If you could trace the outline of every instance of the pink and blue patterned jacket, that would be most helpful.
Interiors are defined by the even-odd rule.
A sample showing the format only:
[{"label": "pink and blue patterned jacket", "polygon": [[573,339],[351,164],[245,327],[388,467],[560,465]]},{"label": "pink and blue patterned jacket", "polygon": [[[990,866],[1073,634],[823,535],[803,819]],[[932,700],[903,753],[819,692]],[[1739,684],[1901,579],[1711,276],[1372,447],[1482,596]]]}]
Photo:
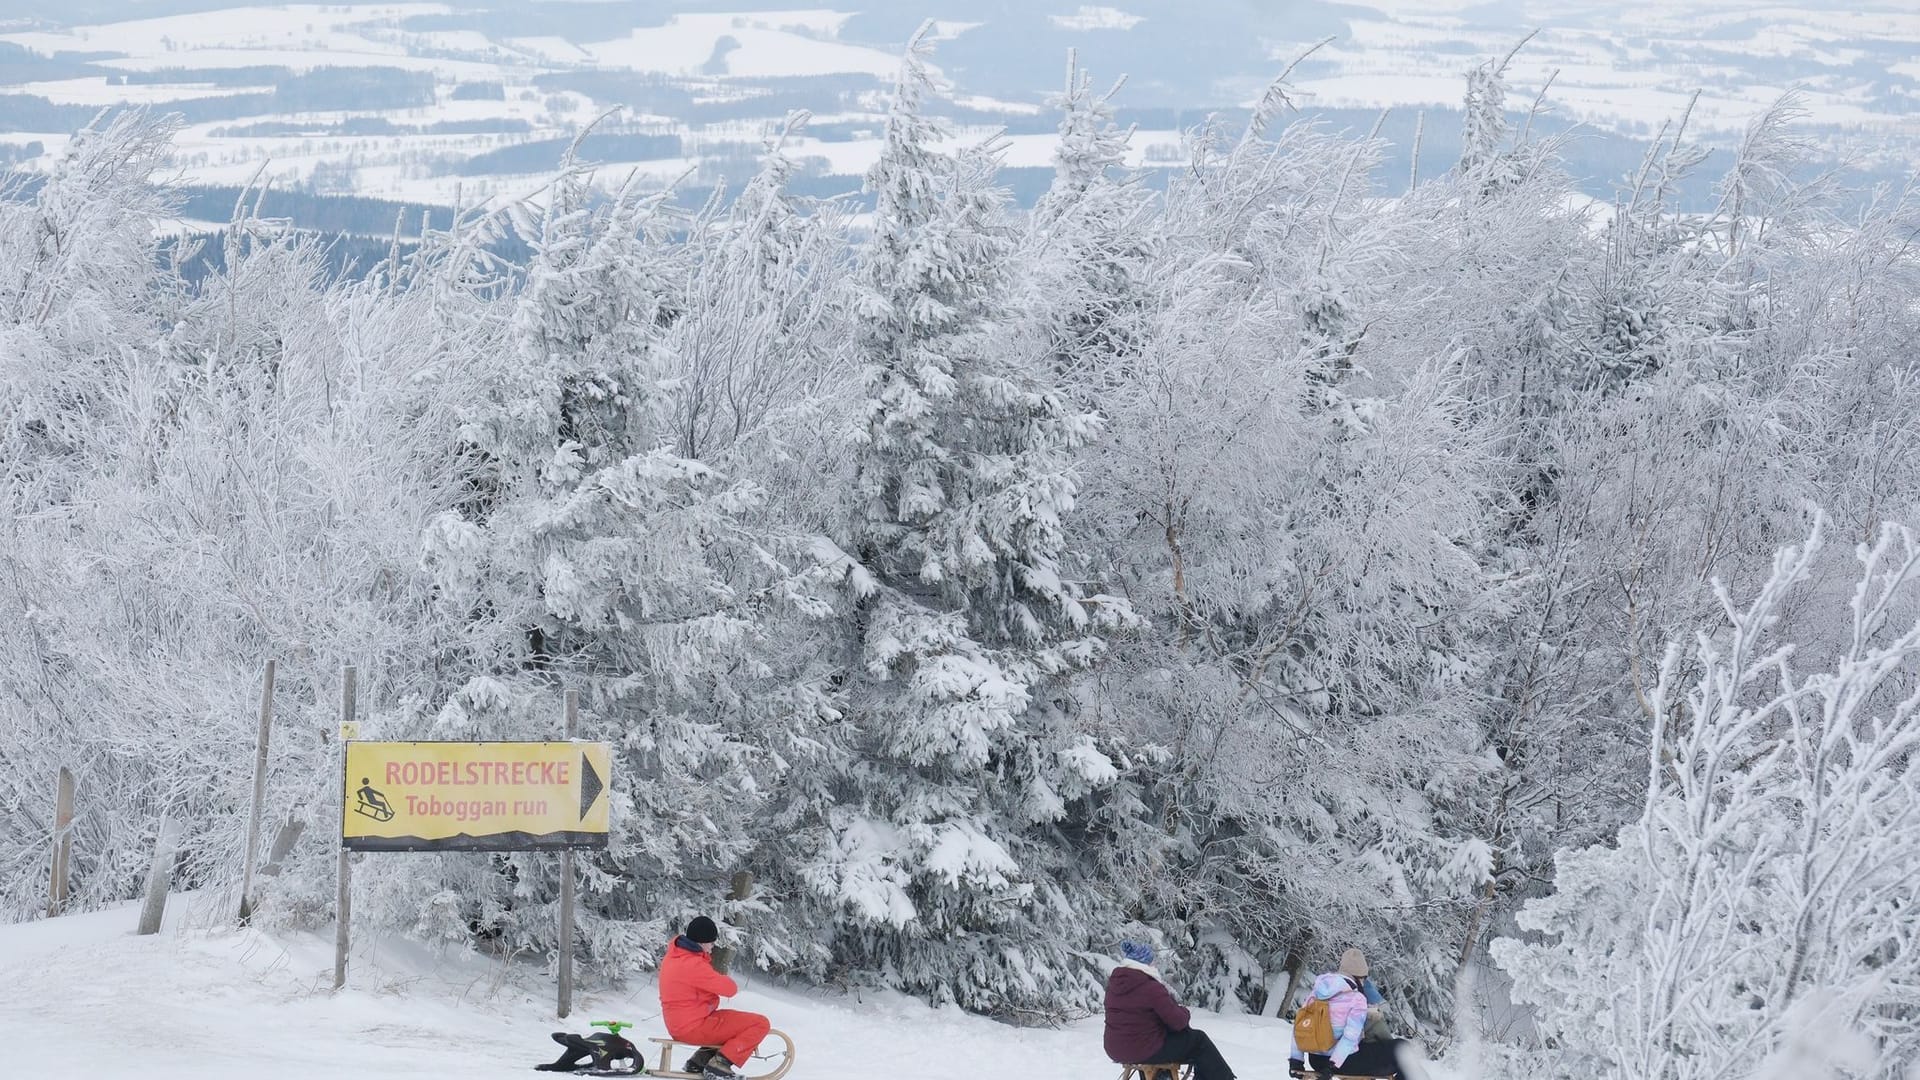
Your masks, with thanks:
[{"label": "pink and blue patterned jacket", "polygon": [[1336,1068],[1344,1064],[1347,1057],[1357,1049],[1365,1027],[1368,1005],[1367,997],[1345,976],[1336,972],[1319,975],[1313,985],[1313,997],[1328,1001],[1331,1023],[1338,1034],[1338,1041],[1328,1054]]}]

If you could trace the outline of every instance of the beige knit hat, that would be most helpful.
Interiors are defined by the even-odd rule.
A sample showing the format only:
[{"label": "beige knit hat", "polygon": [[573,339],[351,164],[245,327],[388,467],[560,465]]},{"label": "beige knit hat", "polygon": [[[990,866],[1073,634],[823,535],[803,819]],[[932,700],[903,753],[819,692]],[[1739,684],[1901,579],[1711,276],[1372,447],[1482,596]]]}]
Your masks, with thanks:
[{"label": "beige knit hat", "polygon": [[1342,975],[1354,978],[1366,978],[1369,972],[1369,965],[1362,951],[1357,948],[1348,948],[1341,956],[1338,973]]}]

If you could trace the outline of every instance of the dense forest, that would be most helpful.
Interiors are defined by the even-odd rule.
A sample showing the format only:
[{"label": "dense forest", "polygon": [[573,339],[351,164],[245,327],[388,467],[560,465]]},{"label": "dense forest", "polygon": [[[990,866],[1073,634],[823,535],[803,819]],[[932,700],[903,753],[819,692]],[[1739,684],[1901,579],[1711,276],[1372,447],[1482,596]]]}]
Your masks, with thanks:
[{"label": "dense forest", "polygon": [[[1456,165],[1378,195],[1384,141],[1293,122],[1282,82],[1244,124],[1196,127],[1166,184],[1136,183],[1115,101],[1075,69],[1056,99],[1059,146],[1049,187],[1029,212],[1009,204],[993,141],[948,151],[918,45],[904,61],[865,204],[800,195],[777,132],[756,174],[715,199],[600,187],[577,147],[534,202],[446,219],[360,276],[328,273],[325,243],[239,214],[199,274],[154,236],[179,194],[151,184],[178,121],[119,113],[80,132],[47,181],[0,204],[0,914],[29,919],[44,908],[54,775],[68,766],[80,785],[70,884],[83,907],[136,896],[163,819],[183,827],[182,880],[230,894],[242,867],[262,665],[279,661],[269,813],[308,825],[255,916],[266,925],[323,924],[333,911],[339,669],[358,667],[367,739],[554,738],[564,689],[582,693],[582,733],[616,748],[611,847],[581,861],[581,954],[600,978],[646,968],[689,913],[717,913],[748,964],[817,984],[891,987],[1021,1022],[1050,1022],[1098,1006],[1102,955],[1125,936],[1155,942],[1183,996],[1212,1008],[1269,1010],[1349,944],[1365,947],[1395,1010],[1497,1074],[1701,1078],[1810,1050],[1887,1078],[1916,1050],[1916,620],[1920,263],[1908,193],[1846,191],[1804,170],[1792,96],[1755,118],[1736,152],[1714,161],[1673,117],[1609,206],[1577,195],[1563,137],[1511,122],[1498,63],[1470,76]],[[541,956],[555,943],[556,859],[532,854],[370,856],[356,867],[356,920],[445,945]],[[1531,1006],[1538,1031],[1495,1039],[1475,1010],[1493,992]],[[1705,183],[1712,209],[1681,213],[1676,193]],[[754,893],[722,903],[739,870]]]}]

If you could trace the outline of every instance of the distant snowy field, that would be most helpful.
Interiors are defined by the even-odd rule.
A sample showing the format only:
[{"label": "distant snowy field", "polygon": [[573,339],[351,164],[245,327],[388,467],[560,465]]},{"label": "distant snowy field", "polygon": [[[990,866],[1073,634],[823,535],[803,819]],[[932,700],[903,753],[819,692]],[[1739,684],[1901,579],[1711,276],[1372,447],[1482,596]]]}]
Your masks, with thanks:
[{"label": "distant snowy field", "polygon": [[[878,156],[883,88],[897,66],[899,42],[857,25],[854,7],[685,13],[648,20],[611,4],[605,24],[491,24],[457,3],[354,3],[334,5],[237,5],[225,10],[73,26],[0,22],[0,43],[46,57],[86,57],[85,73],[0,84],[0,146],[24,169],[44,168],[88,109],[121,104],[187,109],[190,122],[178,142],[182,180],[237,185],[259,173],[281,187],[440,203],[516,198],[540,186],[559,153],[551,148],[506,161],[491,151],[564,138],[617,105],[625,109],[611,120],[679,139],[680,152],[602,156],[608,185],[635,171],[655,183],[740,181],[767,131],[814,85],[805,107],[850,121],[853,129],[798,144],[802,175],[851,178],[834,189],[846,191]],[[1457,108],[1468,68],[1540,31],[1512,62],[1510,108],[1524,110],[1543,85],[1558,117],[1644,137],[1690,108],[1693,132],[1726,143],[1785,89],[1801,90],[1815,141],[1831,156],[1902,171],[1919,158],[1920,12],[1909,0],[1866,0],[1839,13],[1805,2],[1759,8],[1734,0],[1641,4],[1627,11],[1577,0],[1542,0],[1495,6],[1456,0],[1375,0],[1341,9],[1331,28],[1295,20],[1245,27],[1231,65],[1221,54],[1232,19],[1191,26],[1164,1],[1036,8],[1033,28],[964,0],[916,6],[935,16],[954,104],[970,111],[960,137],[979,140],[1004,122],[1015,129],[1008,165],[1045,168],[1052,156],[1047,118],[1035,111],[1058,84],[1058,60],[1071,44],[1103,79],[1157,56],[1185,75],[1183,109],[1224,107],[1256,101],[1262,83],[1324,36],[1333,38],[1294,73],[1303,109]],[[286,112],[272,105],[271,86],[235,85],[238,68],[309,72],[322,67],[393,69],[432,77],[431,103]],[[1175,127],[1148,122],[1134,141],[1134,165],[1179,157]],[[54,120],[8,119],[8,94],[69,107]],[[652,84],[675,88],[681,116],[650,111],[638,97]],[[723,119],[695,113],[727,100],[740,105]],[[477,100],[461,91],[497,84],[500,96]],[[599,78],[590,93],[553,80]],[[265,119],[293,126],[290,131],[247,130]],[[445,121],[465,125],[453,133],[424,130]],[[1167,77],[1137,80],[1158,87],[1165,105]]]},{"label": "distant snowy field", "polygon": [[[333,189],[368,196],[472,206],[497,197],[517,198],[542,185],[559,156],[557,150],[535,168],[469,174],[445,164],[507,144],[566,137],[622,103],[536,86],[537,77],[559,71],[622,72],[668,80],[685,79],[696,96],[723,98],[727,80],[784,80],[857,75],[880,87],[900,66],[897,51],[835,40],[847,13],[817,10],[685,14],[607,38],[511,37],[495,40],[471,31],[410,31],[411,20],[452,14],[446,4],[402,4],[254,6],[61,29],[0,33],[0,40],[47,57],[86,53],[101,69],[168,76],[163,81],[118,83],[109,75],[0,84],[0,94],[28,94],[58,105],[141,105],[161,111],[183,102],[266,91],[272,87],[220,85],[201,80],[231,69],[275,67],[298,73],[324,68],[391,68],[434,76],[432,106],[276,112],[190,123],[176,141],[182,181],[236,185],[256,175],[283,185],[306,185],[323,165],[336,167]],[[779,113],[744,124],[694,125],[625,108],[615,121],[654,121],[656,131],[679,136],[697,151],[668,157],[604,160],[604,181],[615,185],[634,170],[664,185],[698,168],[707,158],[753,156]],[[858,177],[878,156],[878,102],[866,116],[877,136],[821,145],[810,163],[817,172]],[[341,134],[330,128],[357,119],[415,127],[448,120],[476,125],[495,120],[509,134]],[[67,131],[7,133],[6,142],[41,141],[47,153],[24,166],[37,169],[53,159]],[[269,119],[308,125],[314,135],[263,135],[234,131],[247,121]],[[503,87],[498,100],[459,100],[455,88],[479,82]],[[973,94],[967,105],[1016,115],[1037,110]],[[1047,165],[1051,145],[1015,155],[1010,164]],[[937,26],[936,37],[964,32],[967,23]],[[968,136],[977,140],[993,130],[983,126]]]},{"label": "distant snowy field", "polygon": [[[563,1028],[585,1032],[592,1018],[637,1022],[636,1041],[660,1033],[655,982],[639,975],[623,991],[584,986],[571,1021],[555,1021],[553,984],[538,969],[460,954],[436,957],[417,943],[362,940],[356,943],[348,989],[332,994],[332,934],[277,936],[257,932],[188,930],[181,923],[198,921],[176,896],[163,934],[145,938],[132,935],[134,907],[0,927],[0,1045],[7,1046],[5,1076],[157,1080],[377,1080],[388,1077],[524,1078],[558,1051],[547,1033]],[[766,1013],[797,1042],[793,1080],[839,1077],[911,1077],[917,1080],[979,1080],[983,1077],[1112,1080],[1118,1069],[1105,1061],[1097,1017],[1057,1030],[1016,1028],[889,994],[859,999],[773,987],[748,974],[734,1006]],[[1283,1077],[1288,1031],[1280,1021],[1206,1015],[1198,1020],[1248,1080]]]}]

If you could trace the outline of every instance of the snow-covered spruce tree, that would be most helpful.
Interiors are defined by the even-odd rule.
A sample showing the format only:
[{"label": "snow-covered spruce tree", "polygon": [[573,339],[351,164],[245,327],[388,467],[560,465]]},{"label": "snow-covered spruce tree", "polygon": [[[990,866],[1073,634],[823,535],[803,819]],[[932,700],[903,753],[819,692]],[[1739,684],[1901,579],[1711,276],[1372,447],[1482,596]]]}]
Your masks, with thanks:
[{"label": "snow-covered spruce tree", "polygon": [[[687,316],[683,249],[667,242],[664,195],[642,196],[629,187],[596,202],[585,171],[570,160],[529,231],[536,252],[516,300],[507,350],[479,360],[479,391],[463,429],[466,451],[477,463],[470,502],[427,529],[427,555],[440,584],[443,610],[466,615],[470,629],[456,656],[472,676],[423,726],[436,737],[550,737],[558,733],[562,689],[582,691],[581,736],[609,740],[615,747],[611,846],[581,864],[582,932],[590,964],[611,972],[653,963],[672,928],[694,910],[712,910],[756,841],[747,826],[758,792],[778,778],[752,739],[777,724],[788,702],[752,649],[772,611],[803,598],[803,575],[787,570],[775,543],[742,524],[759,493],[677,452],[661,342],[668,328]],[[421,914],[451,935],[474,923],[512,948],[546,949],[557,925],[554,859],[543,855],[510,855],[477,873],[474,859],[442,862],[446,891],[419,895]]]},{"label": "snow-covered spruce tree", "polygon": [[1113,100],[1125,79],[1101,94],[1092,93],[1091,80],[1070,52],[1064,91],[1050,101],[1061,110],[1053,181],[1030,215],[1017,262],[1023,294],[1023,317],[1031,332],[1044,335],[1054,379],[1086,409],[1099,413],[1102,387],[1121,373],[1133,348],[1134,324],[1141,310],[1152,194],[1123,170],[1131,132],[1115,126]]},{"label": "snow-covered spruce tree", "polygon": [[[1028,219],[1017,262],[1024,355],[1039,355],[1039,365],[1077,407],[1107,417],[1117,415],[1133,390],[1170,282],[1153,278],[1159,234],[1154,194],[1124,165],[1132,132],[1114,124],[1114,100],[1125,79],[1099,94],[1071,51],[1063,90],[1050,101],[1060,112],[1053,181]],[[1178,844],[1154,814],[1152,788],[1167,762],[1167,748],[1134,716],[1124,696],[1103,691],[1099,671],[1113,667],[1111,655],[1075,693],[1082,724],[1121,768],[1119,778],[1092,796],[1073,836],[1079,860],[1127,920],[1125,934],[1160,932],[1150,924],[1157,909],[1147,901],[1166,859],[1179,859]],[[1076,450],[1080,478],[1099,471],[1105,456],[1123,443],[1111,425],[1103,424],[1101,436]],[[1067,524],[1070,547],[1092,553],[1101,535],[1081,513],[1088,506],[1081,495]],[[1112,562],[1094,557],[1111,574]]]},{"label": "snow-covered spruce tree", "polygon": [[1553,896],[1528,902],[1519,920],[1529,937],[1496,941],[1493,954],[1562,1049],[1561,1075],[1699,1080],[1732,1076],[1801,1077],[1810,1069],[1878,1079],[1902,1076],[1920,1041],[1910,1002],[1920,979],[1912,911],[1920,896],[1911,868],[1920,862],[1920,728],[1914,671],[1920,655],[1920,540],[1907,528],[1887,525],[1873,544],[1858,548],[1861,574],[1830,661],[1807,674],[1780,632],[1783,617],[1813,576],[1822,537],[1819,525],[1805,545],[1783,549],[1755,600],[1741,608],[1721,589],[1725,627],[1699,635],[1688,666],[1675,642],[1647,696],[1654,717],[1643,812],[1613,842],[1561,853]]},{"label": "snow-covered spruce tree", "polygon": [[1006,350],[1012,231],[994,187],[991,146],[948,157],[935,151],[940,128],[921,111],[931,84],[921,30],[910,45],[898,78],[881,158],[868,177],[877,205],[856,288],[857,352],[866,370],[866,417],[855,464],[855,498],[841,565],[851,606],[843,697],[852,767],[840,781],[839,799],[816,826],[808,885],[840,922],[835,957],[856,972],[933,998],[1004,1015],[1054,1016],[1096,1000],[1099,977],[1074,958],[1093,928],[1109,921],[1097,890],[1083,880],[1069,837],[1089,795],[1116,777],[1115,764],[1076,723],[1077,706],[1064,679],[1100,655],[1100,628],[1126,622],[1124,602],[1084,592],[1062,528],[1076,495],[1069,453],[1092,435],[1097,424],[1013,363]]},{"label": "snow-covered spruce tree", "polygon": [[[843,527],[850,480],[847,432],[858,415],[858,385],[844,302],[848,272],[847,209],[834,202],[796,197],[784,188],[793,167],[782,147],[805,123],[797,114],[769,138],[762,166],[724,211],[712,206],[685,236],[690,250],[686,312],[664,330],[662,346],[672,389],[673,427],[681,454],[699,456],[737,481],[754,485],[758,497],[736,520],[783,552],[794,550],[792,537],[822,537]],[[756,876],[753,897],[725,908],[729,921],[745,931],[743,946],[755,964],[812,977],[824,976],[832,961],[833,917],[807,901],[803,870],[816,846],[795,836],[821,824],[853,762],[835,734],[842,717],[831,693],[840,669],[830,600],[805,587],[792,590],[784,605],[756,607],[755,662],[774,672],[755,690],[757,711],[751,739],[763,752],[754,765],[763,784],[747,831],[754,845],[742,864]],[[838,550],[808,541],[809,553]]]}]

